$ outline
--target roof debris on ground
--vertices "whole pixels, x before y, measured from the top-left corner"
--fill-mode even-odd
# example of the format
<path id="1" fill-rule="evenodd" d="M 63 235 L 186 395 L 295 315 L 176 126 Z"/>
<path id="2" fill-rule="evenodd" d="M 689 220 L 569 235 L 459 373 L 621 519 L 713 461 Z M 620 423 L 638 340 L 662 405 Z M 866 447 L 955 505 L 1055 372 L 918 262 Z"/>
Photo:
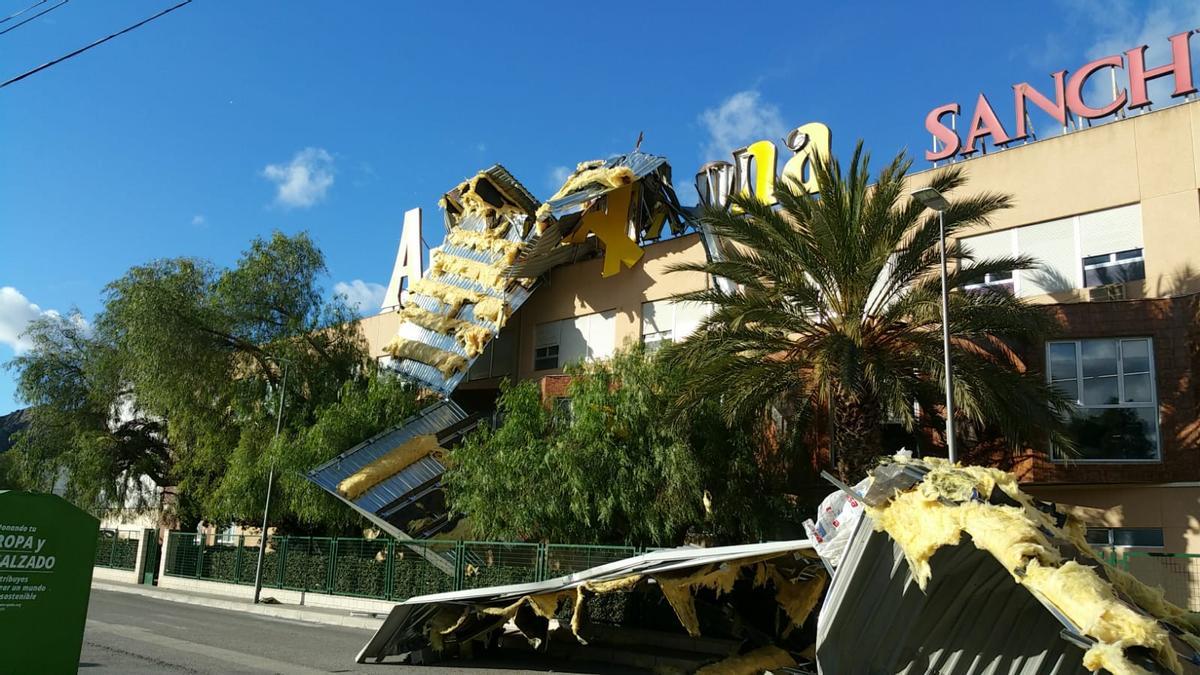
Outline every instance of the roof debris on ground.
<path id="1" fill-rule="evenodd" d="M 942 460 L 898 457 L 878 465 L 869 480 L 847 489 L 862 518 L 838 533 L 846 542 L 827 558 L 828 542 L 801 540 L 737 546 L 659 550 L 543 582 L 414 597 L 397 606 L 358 656 L 359 661 L 398 656 L 413 664 L 465 657 L 491 649 L 521 649 L 563 658 L 606 662 L 639 671 L 720 673 L 1112 673 L 1116 675 L 1200 672 L 1200 616 L 1166 602 L 1161 593 L 1109 564 L 1086 544 L 1082 525 L 1051 504 L 1039 502 L 1022 492 L 1013 476 L 993 468 L 954 466 Z"/>

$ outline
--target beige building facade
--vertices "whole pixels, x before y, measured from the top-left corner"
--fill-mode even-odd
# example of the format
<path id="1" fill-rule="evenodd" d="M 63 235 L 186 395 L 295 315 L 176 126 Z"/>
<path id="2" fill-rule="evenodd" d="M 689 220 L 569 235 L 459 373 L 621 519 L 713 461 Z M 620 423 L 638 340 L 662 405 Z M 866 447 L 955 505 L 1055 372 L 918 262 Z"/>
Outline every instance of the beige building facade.
<path id="1" fill-rule="evenodd" d="M 1060 457 L 1041 448 L 1002 458 L 982 452 L 967 459 L 999 464 L 1016 472 L 1032 492 L 1045 499 L 1073 505 L 1092 527 L 1089 535 L 1096 544 L 1166 552 L 1200 552 L 1200 398 L 1195 391 L 1200 352 L 1196 294 L 1200 289 L 1200 103 L 1186 103 L 958 161 L 968 174 L 967 190 L 1013 194 L 1016 206 L 997 215 L 991 227 L 963 233 L 962 243 L 979 256 L 1028 255 L 1042 260 L 1042 268 L 987 280 L 1043 306 L 1063 323 L 1062 334 L 1043 345 L 1029 345 L 1028 361 L 1078 401 L 1081 454 Z M 598 257 L 548 271 L 535 292 L 473 366 L 455 394 L 482 406 L 494 397 L 502 378 L 539 379 L 560 374 L 564 365 L 579 358 L 603 358 L 624 344 L 683 339 L 702 318 L 703 308 L 669 300 L 679 293 L 706 287 L 711 282 L 700 273 L 667 272 L 671 264 L 704 260 L 706 250 L 695 233 L 645 245 L 645 255 L 630 269 L 603 279 Z M 396 313 L 366 317 L 361 323 L 373 355 L 379 356 L 400 325 Z M 913 174 L 914 188 L 938 168 Z"/>

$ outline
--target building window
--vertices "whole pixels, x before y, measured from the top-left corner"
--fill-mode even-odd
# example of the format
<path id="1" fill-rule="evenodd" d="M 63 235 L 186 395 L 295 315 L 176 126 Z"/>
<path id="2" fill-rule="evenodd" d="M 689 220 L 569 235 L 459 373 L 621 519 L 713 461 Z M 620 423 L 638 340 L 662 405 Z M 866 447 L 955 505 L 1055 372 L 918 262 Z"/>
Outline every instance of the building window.
<path id="1" fill-rule="evenodd" d="M 642 308 L 642 342 L 648 352 L 654 352 L 666 344 L 687 338 L 712 311 L 711 306 L 705 303 L 678 301 L 668 299 L 643 303 Z"/>
<path id="2" fill-rule="evenodd" d="M 540 324 L 536 327 L 534 345 L 534 370 L 547 370 L 560 368 L 568 364 L 586 359 L 602 359 L 611 356 L 615 347 L 615 310 L 597 313 Z"/>
<path id="3" fill-rule="evenodd" d="M 962 288 L 966 291 L 977 291 L 986 289 L 1006 291 L 1011 294 L 1015 292 L 1015 277 L 1012 271 L 1003 272 L 989 273 L 985 275 L 984 281 L 972 284 L 965 284 Z"/>
<path id="4" fill-rule="evenodd" d="M 1164 548 L 1164 536 L 1162 528 L 1088 528 L 1086 532 L 1086 538 L 1089 544 L 1100 547 L 1113 547 Z"/>
<path id="5" fill-rule="evenodd" d="M 1159 459 L 1159 440 L 1152 343 L 1149 338 L 1052 341 L 1047 346 L 1047 369 L 1050 382 L 1078 405 L 1068 426 L 1078 446 L 1078 456 L 1067 456 L 1055 451 L 1055 459 L 1079 461 L 1151 461 Z"/>
<path id="6" fill-rule="evenodd" d="M 1006 288 L 1021 297 L 1064 292 L 1106 284 L 1145 279 L 1141 204 L 1123 206 L 962 238 L 961 242 L 974 261 L 1020 255 L 1031 256 L 1040 262 L 1035 269 L 1020 270 L 1009 280 L 1004 274 L 988 279 L 986 284 L 974 287 Z M 961 262 L 968 266 L 971 260 Z"/>
<path id="7" fill-rule="evenodd" d="M 534 370 L 541 370 L 554 369 L 558 367 L 559 345 L 548 345 L 543 347 L 539 347 L 535 349 L 535 359 Z"/>
<path id="8" fill-rule="evenodd" d="M 653 353 L 657 351 L 667 344 L 674 342 L 673 330 L 666 330 L 649 333 L 643 335 L 643 343 L 647 353 Z"/>
<path id="9" fill-rule="evenodd" d="M 1083 258 L 1083 264 L 1084 286 L 1088 288 L 1109 284 L 1124 283 L 1130 281 L 1145 279 L 1145 266 L 1142 247 L 1113 253 L 1090 256 Z"/>

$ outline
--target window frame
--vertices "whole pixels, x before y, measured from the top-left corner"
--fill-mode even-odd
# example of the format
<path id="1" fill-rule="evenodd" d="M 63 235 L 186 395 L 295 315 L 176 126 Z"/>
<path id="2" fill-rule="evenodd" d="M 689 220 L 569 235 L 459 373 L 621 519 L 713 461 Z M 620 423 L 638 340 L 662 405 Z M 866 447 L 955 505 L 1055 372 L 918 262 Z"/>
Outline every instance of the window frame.
<path id="1" fill-rule="evenodd" d="M 1144 245 L 1143 247 L 1081 257 L 1082 289 L 1095 288 L 1108 285 L 1129 283 L 1146 279 Z M 1088 272 L 1102 269 L 1107 270 L 1111 268 L 1122 268 L 1128 265 L 1132 265 L 1141 263 L 1142 271 L 1142 276 L 1092 285 L 1088 284 Z M 1088 263 L 1088 260 L 1103 257 L 1108 259 L 1104 261 Z M 1136 253 L 1136 255 L 1125 258 L 1119 258 L 1118 256 L 1129 253 Z"/>
<path id="2" fill-rule="evenodd" d="M 559 369 L 560 343 L 555 343 L 534 348 L 534 355 L 533 368 L 535 372 Z M 549 359 L 554 358 L 554 365 L 550 366 L 539 366 L 539 362 Z M 546 354 L 540 355 L 538 353 L 546 349 Z M 553 354 L 548 353 L 552 348 Z"/>
<path id="3" fill-rule="evenodd" d="M 1091 546 L 1106 548 L 1151 549 L 1160 550 L 1166 548 L 1166 539 L 1164 530 L 1160 527 L 1086 527 L 1086 536 L 1090 536 L 1093 532 L 1104 531 L 1107 535 L 1107 543 L 1088 542 Z M 1118 531 L 1143 531 L 1156 532 L 1162 543 L 1154 545 L 1136 544 L 1117 544 L 1116 540 Z"/>
<path id="4" fill-rule="evenodd" d="M 962 285 L 962 290 L 968 292 L 986 289 L 1004 289 L 1011 294 L 1017 296 L 1017 291 L 1016 282 L 1017 276 L 1014 270 L 1010 270 L 1006 272 L 987 273 L 983 282 Z M 999 274 L 1007 274 L 1007 277 L 1000 277 Z"/>
<path id="5" fill-rule="evenodd" d="M 1055 464 L 1162 464 L 1162 438 L 1161 415 L 1157 394 L 1157 377 L 1153 336 L 1114 336 L 1104 337 L 1049 340 L 1045 344 L 1045 380 L 1053 387 L 1055 383 L 1051 369 L 1051 349 L 1053 345 L 1072 344 L 1075 352 L 1075 380 L 1077 388 L 1077 397 L 1073 403 L 1078 410 L 1102 409 L 1131 409 L 1148 408 L 1154 411 L 1155 426 L 1154 457 L 1146 459 L 1098 459 L 1063 457 L 1052 447 L 1049 452 L 1051 462 Z M 1083 343 L 1092 341 L 1115 341 L 1118 346 L 1116 361 L 1117 394 L 1118 404 L 1083 404 L 1084 386 L 1082 348 Z M 1125 402 L 1124 342 L 1144 341 L 1147 347 L 1148 371 L 1128 374 L 1133 375 L 1149 374 L 1150 382 L 1150 402 Z"/>

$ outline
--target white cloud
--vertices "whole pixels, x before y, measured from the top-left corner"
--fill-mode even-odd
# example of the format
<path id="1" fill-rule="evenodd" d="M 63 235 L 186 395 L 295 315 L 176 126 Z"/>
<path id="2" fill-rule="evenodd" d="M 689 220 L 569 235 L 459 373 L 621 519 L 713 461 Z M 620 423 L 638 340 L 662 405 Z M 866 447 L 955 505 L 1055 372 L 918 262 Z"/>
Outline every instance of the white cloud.
<path id="1" fill-rule="evenodd" d="M 335 294 L 345 296 L 348 305 L 353 308 L 357 308 L 359 312 L 368 312 L 381 307 L 386 289 L 383 285 L 364 281 L 360 279 L 356 279 L 350 282 L 337 282 L 334 286 Z"/>
<path id="2" fill-rule="evenodd" d="M 29 349 L 33 346 L 28 339 L 22 335 L 32 321 L 42 316 L 59 316 L 58 312 L 51 310 L 43 310 L 36 304 L 31 302 L 15 288 L 8 286 L 0 287 L 0 343 L 8 345 L 18 354 Z"/>
<path id="3" fill-rule="evenodd" d="M 559 165 L 552 168 L 549 172 L 547 178 L 547 184 L 552 193 L 557 191 L 563 184 L 572 172 L 571 168 Z"/>
<path id="4" fill-rule="evenodd" d="M 1147 64 L 1152 66 L 1164 62 L 1169 56 L 1167 38 L 1171 35 L 1196 27 L 1200 22 L 1200 5 L 1193 0 L 1170 0 L 1154 2 L 1125 0 L 1106 4 L 1104 11 L 1096 11 L 1095 4 L 1074 2 L 1071 6 L 1082 22 L 1091 24 L 1095 39 L 1086 51 L 1088 57 L 1092 58 L 1121 53 L 1131 48 L 1144 44 L 1149 45 Z"/>
<path id="5" fill-rule="evenodd" d="M 263 169 L 262 175 L 277 185 L 276 203 L 286 208 L 307 208 L 324 199 L 328 190 L 334 181 L 333 155 L 321 148 L 308 147 L 297 153 L 288 164 L 270 164 Z"/>
<path id="6" fill-rule="evenodd" d="M 192 217 L 191 222 L 192 226 L 203 226 L 207 222 L 205 216 L 201 214 L 197 214 Z"/>
<path id="7" fill-rule="evenodd" d="M 1146 63 L 1149 68 L 1166 63 L 1171 56 L 1167 37 L 1200 26 L 1200 4 L 1192 0 L 1161 0 L 1154 2 L 1135 0 L 1124 0 L 1105 4 L 1103 11 L 1098 11 L 1093 1 L 1074 0 L 1067 3 L 1068 12 L 1081 28 L 1083 33 L 1092 35 L 1094 40 L 1084 49 L 1086 58 L 1092 59 L 1110 55 L 1122 55 L 1128 49 L 1147 44 Z M 1168 76 L 1148 83 L 1150 98 L 1157 108 L 1170 104 L 1174 80 Z M 1111 100 L 1110 82 L 1106 73 L 1090 81 L 1088 100 L 1095 100 L 1098 104 Z M 1123 74 L 1118 73 L 1118 87 L 1124 87 Z M 1071 68 L 1070 64 L 1063 63 L 1057 67 Z"/>
<path id="8" fill-rule="evenodd" d="M 765 139 L 774 140 L 782 137 L 788 131 L 778 107 L 761 100 L 760 93 L 754 89 L 734 93 L 718 106 L 701 112 L 699 120 L 710 137 L 703 149 L 705 159 L 725 158 L 731 151 L 757 140 Z"/>

